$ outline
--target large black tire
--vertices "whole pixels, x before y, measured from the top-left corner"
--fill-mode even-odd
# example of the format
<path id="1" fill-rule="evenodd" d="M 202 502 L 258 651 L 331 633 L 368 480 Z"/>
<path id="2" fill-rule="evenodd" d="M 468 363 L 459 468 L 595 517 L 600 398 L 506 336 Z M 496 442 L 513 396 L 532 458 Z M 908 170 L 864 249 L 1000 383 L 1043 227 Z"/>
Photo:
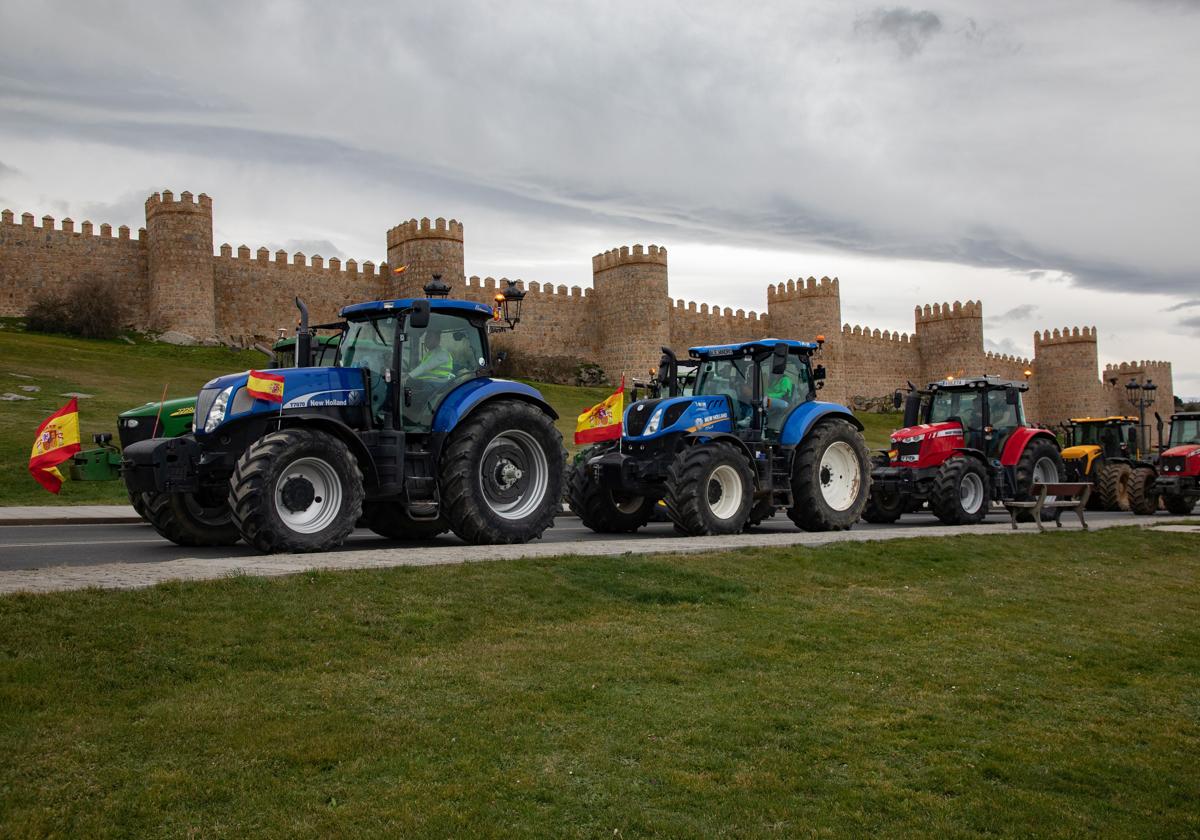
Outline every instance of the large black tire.
<path id="1" fill-rule="evenodd" d="M 848 421 L 830 418 L 816 426 L 797 448 L 793 463 L 792 483 L 794 506 L 788 510 L 788 515 L 797 526 L 806 531 L 837 531 L 850 529 L 861 516 L 870 496 L 870 454 L 860 431 Z"/>
<path id="2" fill-rule="evenodd" d="M 330 434 L 306 428 L 286 428 L 265 435 L 253 443 L 242 455 L 230 480 L 233 518 L 245 542 L 262 552 L 319 552 L 338 548 L 352 532 L 362 513 L 364 493 L 362 472 L 356 459 L 344 442 Z"/>
<path id="3" fill-rule="evenodd" d="M 989 510 L 991 502 L 990 485 L 986 468 L 979 460 L 973 457 L 953 457 L 943 463 L 935 477 L 929 499 L 931 511 L 943 524 L 950 525 L 976 524 L 983 521 Z"/>
<path id="4" fill-rule="evenodd" d="M 777 509 L 772 499 L 770 493 L 756 500 L 752 507 L 746 523 L 743 529 L 748 531 L 761 525 L 763 521 L 774 517 Z"/>
<path id="5" fill-rule="evenodd" d="M 1130 485 L 1130 509 L 1136 515 L 1152 515 L 1157 512 L 1159 504 L 1159 495 L 1154 486 L 1156 474 L 1152 468 L 1146 467 L 1139 467 L 1134 469 L 1133 475 Z"/>
<path id="6" fill-rule="evenodd" d="M 514 400 L 504 400 L 484 405 L 468 416 L 453 433 L 444 449 L 439 471 L 443 515 L 454 534 L 471 544 L 499 544 L 524 543 L 541 537 L 561 509 L 565 453 L 561 436 L 548 415 L 534 405 Z"/>
<path id="7" fill-rule="evenodd" d="M 686 536 L 698 536 L 736 534 L 743 531 L 754 504 L 753 496 L 755 484 L 752 466 L 746 455 L 731 443 L 719 442 L 693 445 L 680 451 L 668 469 L 664 502 L 676 531 Z"/>
<path id="8" fill-rule="evenodd" d="M 1108 511 L 1129 511 L 1131 507 L 1130 493 L 1134 470 L 1130 464 L 1123 462 L 1106 464 L 1099 474 L 1092 494 L 1099 497 L 1100 503 L 1100 509 Z"/>
<path id="9" fill-rule="evenodd" d="M 442 517 L 431 520 L 413 519 L 401 502 L 375 501 L 364 503 L 360 525 L 387 539 L 403 541 L 432 539 L 448 531 L 449 527 Z"/>
<path id="10" fill-rule="evenodd" d="M 649 496 L 631 496 L 609 487 L 598 481 L 586 464 L 585 459 L 567 468 L 567 497 L 570 508 L 580 519 L 585 526 L 598 533 L 632 533 L 648 523 L 655 513 L 657 498 Z"/>
<path id="11" fill-rule="evenodd" d="M 130 504 L 138 515 L 145 521 L 149 522 L 146 505 L 143 499 L 143 494 L 131 490 L 127 490 L 127 494 Z"/>
<path id="12" fill-rule="evenodd" d="M 901 493 L 889 492 L 877 488 L 873 488 L 864 507 L 862 515 L 863 521 L 874 524 L 890 524 L 899 520 L 908 507 L 907 500 Z"/>
<path id="13" fill-rule="evenodd" d="M 144 511 L 143 515 L 161 536 L 179 545 L 190 547 L 234 545 L 242 538 L 233 520 L 227 499 L 206 499 L 197 494 L 156 492 L 141 494 L 141 505 Z"/>
<path id="14" fill-rule="evenodd" d="M 1016 490 L 1015 501 L 1034 501 L 1032 486 L 1035 480 L 1041 483 L 1060 483 L 1065 475 L 1065 468 L 1058 446 L 1049 439 L 1043 436 L 1033 437 L 1026 446 L 1015 468 Z M 1028 511 L 1021 511 L 1017 517 L 1019 521 L 1032 521 L 1032 513 Z M 1055 517 L 1052 511 L 1043 511 L 1042 517 L 1043 521 L 1050 521 Z"/>
<path id="15" fill-rule="evenodd" d="M 1188 515 L 1192 513 L 1196 503 L 1196 499 L 1192 497 L 1169 493 L 1162 494 L 1162 501 L 1164 506 L 1169 513 L 1176 515 Z"/>

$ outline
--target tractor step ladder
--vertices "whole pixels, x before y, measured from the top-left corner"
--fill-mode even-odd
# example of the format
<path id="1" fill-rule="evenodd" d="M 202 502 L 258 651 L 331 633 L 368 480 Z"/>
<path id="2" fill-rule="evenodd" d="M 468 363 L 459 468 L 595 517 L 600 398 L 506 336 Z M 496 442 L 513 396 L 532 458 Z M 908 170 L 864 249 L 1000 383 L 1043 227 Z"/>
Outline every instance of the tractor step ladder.
<path id="1" fill-rule="evenodd" d="M 794 450 L 778 447 L 770 450 L 772 502 L 777 507 L 789 507 L 793 504 L 791 481 L 791 463 Z"/>
<path id="2" fill-rule="evenodd" d="M 440 515 L 440 495 L 436 475 L 434 474 L 432 452 L 420 445 L 416 445 L 405 449 L 406 473 L 404 481 L 404 502 L 410 517 L 415 520 L 434 520 Z"/>

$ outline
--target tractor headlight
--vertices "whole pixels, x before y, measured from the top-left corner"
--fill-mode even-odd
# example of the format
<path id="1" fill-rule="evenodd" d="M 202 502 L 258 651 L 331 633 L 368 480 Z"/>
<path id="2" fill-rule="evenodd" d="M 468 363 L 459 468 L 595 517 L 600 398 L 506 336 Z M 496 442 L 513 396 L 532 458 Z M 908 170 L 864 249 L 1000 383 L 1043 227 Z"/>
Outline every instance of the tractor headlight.
<path id="1" fill-rule="evenodd" d="M 656 433 L 659 429 L 663 414 L 663 409 L 660 407 L 655 410 L 645 428 L 644 433 L 646 435 L 650 435 Z"/>
<path id="2" fill-rule="evenodd" d="M 221 423 L 224 420 L 229 400 L 233 390 L 233 385 L 223 390 L 218 394 L 208 412 L 204 425 L 204 429 L 205 433 L 212 433 Z"/>

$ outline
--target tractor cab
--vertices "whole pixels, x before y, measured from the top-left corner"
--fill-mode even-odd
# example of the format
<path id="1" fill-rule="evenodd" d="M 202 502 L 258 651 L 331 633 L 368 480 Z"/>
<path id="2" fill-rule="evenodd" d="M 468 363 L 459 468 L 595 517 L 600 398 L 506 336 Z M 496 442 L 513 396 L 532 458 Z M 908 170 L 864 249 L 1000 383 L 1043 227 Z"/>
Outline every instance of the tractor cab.
<path id="1" fill-rule="evenodd" d="M 1153 463 L 1140 466 L 1135 472 L 1132 510 L 1139 515 L 1151 515 L 1157 511 L 1160 501 L 1167 511 L 1176 515 L 1190 515 L 1200 497 L 1200 412 L 1184 412 L 1170 416 L 1170 433 Z M 1162 439 L 1162 421 L 1159 417 L 1159 435 Z"/>
<path id="2" fill-rule="evenodd" d="M 936 467 L 961 449 L 972 449 L 988 459 L 1000 460 L 1011 437 L 1016 430 L 1026 426 L 1026 422 L 1021 394 L 1028 389 L 1028 384 L 985 376 L 967 379 L 952 379 L 930 384 L 927 390 L 911 392 L 905 405 L 905 427 L 891 434 L 892 446 L 888 459 L 895 465 L 915 468 Z"/>

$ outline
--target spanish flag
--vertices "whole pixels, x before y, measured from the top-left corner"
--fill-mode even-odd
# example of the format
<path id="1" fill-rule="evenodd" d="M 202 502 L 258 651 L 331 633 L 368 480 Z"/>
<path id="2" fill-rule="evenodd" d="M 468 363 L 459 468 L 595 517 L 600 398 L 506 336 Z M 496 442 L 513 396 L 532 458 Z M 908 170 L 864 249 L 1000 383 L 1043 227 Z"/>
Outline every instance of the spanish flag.
<path id="1" fill-rule="evenodd" d="M 619 439 L 622 434 L 624 380 L 623 376 L 619 388 L 607 398 L 578 416 L 574 440 L 577 445 Z"/>
<path id="2" fill-rule="evenodd" d="M 64 478 L 56 466 L 80 451 L 78 406 L 76 398 L 72 398 L 68 403 L 49 417 L 38 427 L 29 462 L 29 470 L 34 479 L 48 491 L 55 494 L 59 494 Z"/>
<path id="3" fill-rule="evenodd" d="M 277 374 L 255 371 L 249 371 L 246 389 L 249 394 L 256 399 L 265 401 L 282 403 L 284 391 L 284 376 Z"/>

